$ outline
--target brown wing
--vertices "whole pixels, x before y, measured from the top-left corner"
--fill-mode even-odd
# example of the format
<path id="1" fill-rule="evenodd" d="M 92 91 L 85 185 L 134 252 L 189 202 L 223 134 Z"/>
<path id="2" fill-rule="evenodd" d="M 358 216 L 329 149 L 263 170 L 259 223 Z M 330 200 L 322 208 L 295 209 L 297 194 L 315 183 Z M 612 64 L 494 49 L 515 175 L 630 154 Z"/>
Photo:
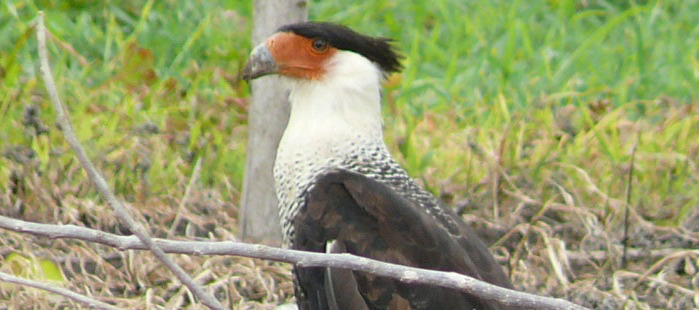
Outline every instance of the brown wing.
<path id="1" fill-rule="evenodd" d="M 295 232 L 293 247 L 297 249 L 325 252 L 326 243 L 335 239 L 349 253 L 388 262 L 429 269 L 457 272 L 498 285 L 511 288 L 511 283 L 479 237 L 450 209 L 444 207 L 438 215 L 430 215 L 427 209 L 405 199 L 389 187 L 362 175 L 344 170 L 334 170 L 323 175 L 309 193 L 306 205 L 294 220 Z M 359 272 L 351 272 L 357 282 L 355 288 L 329 294 L 326 285 L 336 271 L 323 268 L 295 268 L 297 296 L 302 309 L 328 309 L 335 305 L 327 303 L 335 296 L 348 296 L 359 293 L 368 309 L 499 309 L 497 305 L 453 290 L 433 286 L 405 284 L 395 280 Z M 357 305 L 337 305 L 339 309 L 363 309 Z M 348 277 L 346 272 L 338 277 Z M 339 286 L 334 290 L 343 290 Z"/>

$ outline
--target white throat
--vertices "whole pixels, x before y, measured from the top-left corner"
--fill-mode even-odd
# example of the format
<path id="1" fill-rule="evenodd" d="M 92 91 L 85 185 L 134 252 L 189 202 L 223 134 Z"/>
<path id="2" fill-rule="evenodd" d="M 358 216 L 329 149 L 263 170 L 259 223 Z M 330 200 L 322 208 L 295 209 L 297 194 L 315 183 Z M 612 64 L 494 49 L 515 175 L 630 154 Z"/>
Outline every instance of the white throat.
<path id="1" fill-rule="evenodd" d="M 376 65 L 362 56 L 352 52 L 344 51 L 338 51 L 329 61 L 326 65 L 327 71 L 320 80 L 292 80 L 290 97 L 291 109 L 290 118 L 282 140 L 283 147 L 287 148 L 294 144 L 308 148 L 324 148 L 331 147 L 339 141 L 372 138 L 383 142 L 380 96 L 380 82 L 382 74 Z"/>
<path id="2" fill-rule="evenodd" d="M 362 56 L 352 52 L 338 51 L 325 66 L 327 70 L 319 80 L 300 80 L 284 79 L 290 82 L 291 90 L 289 98 L 291 105 L 290 118 L 279 145 L 274 166 L 275 186 L 280 203 L 280 214 L 285 232 L 285 238 L 289 238 L 292 230 L 291 222 L 299 207 L 299 197 L 318 174 L 330 168 L 352 169 L 377 159 L 373 157 L 385 154 L 384 158 L 391 159 L 383 141 L 380 95 L 380 82 L 383 74 L 376 65 Z"/>
<path id="3" fill-rule="evenodd" d="M 282 205 L 290 204 L 299 189 L 297 184 L 308 184 L 315 174 L 328 168 L 338 168 L 359 150 L 361 146 L 373 145 L 385 149 L 383 140 L 380 98 L 380 88 L 381 72 L 375 64 L 360 55 L 351 52 L 339 51 L 326 64 L 327 72 L 320 80 L 291 80 L 291 92 L 289 98 L 291 105 L 290 118 L 279 145 L 274 166 L 275 185 Z"/>

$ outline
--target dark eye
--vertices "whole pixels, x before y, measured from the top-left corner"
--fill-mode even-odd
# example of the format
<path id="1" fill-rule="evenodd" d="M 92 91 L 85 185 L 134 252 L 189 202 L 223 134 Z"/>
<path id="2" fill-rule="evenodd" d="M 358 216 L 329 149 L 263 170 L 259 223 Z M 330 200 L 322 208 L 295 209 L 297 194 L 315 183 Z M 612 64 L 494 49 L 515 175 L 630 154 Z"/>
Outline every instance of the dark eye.
<path id="1" fill-rule="evenodd" d="M 321 52 L 325 51 L 328 47 L 328 43 L 323 40 L 319 39 L 315 39 L 312 43 L 312 45 L 313 49 L 317 52 Z"/>

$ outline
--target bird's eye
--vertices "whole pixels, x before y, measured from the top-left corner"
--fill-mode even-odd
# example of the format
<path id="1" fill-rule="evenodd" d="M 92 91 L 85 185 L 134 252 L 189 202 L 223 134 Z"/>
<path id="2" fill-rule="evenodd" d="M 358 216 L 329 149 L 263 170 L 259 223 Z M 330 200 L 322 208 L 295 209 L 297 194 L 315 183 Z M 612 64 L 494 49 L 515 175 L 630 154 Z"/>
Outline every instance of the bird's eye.
<path id="1" fill-rule="evenodd" d="M 312 43 L 312 48 L 317 52 L 324 52 L 328 47 L 328 43 L 323 40 L 319 39 L 315 39 Z"/>

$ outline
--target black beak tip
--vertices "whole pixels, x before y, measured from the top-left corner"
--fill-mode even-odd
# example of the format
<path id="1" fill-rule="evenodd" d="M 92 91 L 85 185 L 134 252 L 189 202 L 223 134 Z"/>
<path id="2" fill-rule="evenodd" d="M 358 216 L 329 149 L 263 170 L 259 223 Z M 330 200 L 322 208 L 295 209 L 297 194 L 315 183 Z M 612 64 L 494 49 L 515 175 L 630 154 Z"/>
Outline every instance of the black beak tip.
<path id="1" fill-rule="evenodd" d="M 249 83 L 251 80 L 255 78 L 252 73 L 251 67 L 252 66 L 248 63 L 244 68 L 240 74 L 239 77 L 239 79 Z"/>
<path id="2" fill-rule="evenodd" d="M 273 56 L 271 54 L 264 43 L 254 48 L 246 65 L 241 73 L 242 80 L 249 82 L 252 80 L 263 76 L 277 73 L 278 68 Z"/>

